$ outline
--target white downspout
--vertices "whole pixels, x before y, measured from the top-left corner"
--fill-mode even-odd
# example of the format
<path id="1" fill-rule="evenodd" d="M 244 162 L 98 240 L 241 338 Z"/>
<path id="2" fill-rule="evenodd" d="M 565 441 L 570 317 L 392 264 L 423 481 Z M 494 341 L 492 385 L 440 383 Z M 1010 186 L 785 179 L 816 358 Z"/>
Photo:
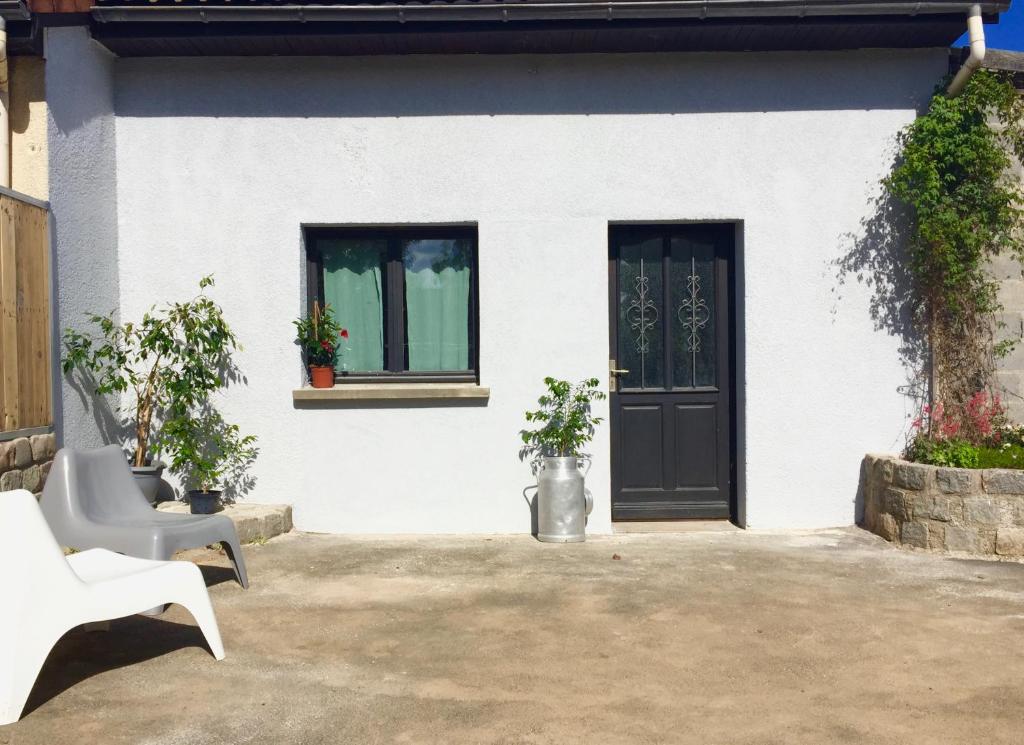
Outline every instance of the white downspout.
<path id="1" fill-rule="evenodd" d="M 6 23 L 4 19 L 0 16 L 0 186 L 9 188 L 11 183 L 10 142 L 9 101 L 9 88 Z"/>
<path id="2" fill-rule="evenodd" d="M 947 89 L 947 96 L 956 97 L 963 89 L 975 71 L 981 67 L 986 54 L 986 45 L 980 6 L 974 4 L 968 13 L 967 25 L 970 47 L 970 53 L 968 58 L 961 67 Z"/>

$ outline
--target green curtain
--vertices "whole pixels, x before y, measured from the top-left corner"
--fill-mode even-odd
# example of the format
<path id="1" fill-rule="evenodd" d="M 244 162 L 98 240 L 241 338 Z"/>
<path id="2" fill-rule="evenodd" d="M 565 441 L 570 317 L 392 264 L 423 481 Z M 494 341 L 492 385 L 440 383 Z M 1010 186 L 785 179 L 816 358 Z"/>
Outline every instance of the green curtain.
<path id="1" fill-rule="evenodd" d="M 348 340 L 342 339 L 336 369 L 360 372 L 384 370 L 384 344 L 382 278 L 381 270 L 386 253 L 387 243 L 383 240 L 352 240 L 325 240 L 318 243 L 323 257 L 324 283 L 324 300 L 333 310 L 335 318 L 349 333 Z"/>
<path id="2" fill-rule="evenodd" d="M 417 240 L 407 242 L 403 248 L 403 261 L 405 273 L 406 327 L 409 371 L 469 370 L 470 247 L 466 240 Z"/>

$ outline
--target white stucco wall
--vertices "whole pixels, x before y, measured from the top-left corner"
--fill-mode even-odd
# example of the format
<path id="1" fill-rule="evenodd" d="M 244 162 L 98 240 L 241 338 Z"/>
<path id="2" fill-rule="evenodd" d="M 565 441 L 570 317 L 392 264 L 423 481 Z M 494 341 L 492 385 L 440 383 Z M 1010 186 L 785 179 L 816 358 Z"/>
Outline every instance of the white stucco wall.
<path id="1" fill-rule="evenodd" d="M 202 274 L 216 274 L 216 293 L 246 347 L 238 360 L 250 383 L 227 396 L 227 414 L 261 439 L 254 501 L 293 503 L 299 529 L 347 532 L 509 532 L 529 530 L 529 511 L 521 492 L 532 480 L 517 454 L 523 411 L 534 404 L 544 375 L 604 377 L 607 366 L 607 229 L 610 221 L 742 220 L 744 224 L 746 459 L 747 517 L 752 528 L 851 524 L 862 454 L 898 446 L 904 411 L 896 340 L 873 330 L 866 289 L 853 282 L 838 292 L 833 260 L 847 249 L 891 156 L 893 135 L 910 120 L 945 68 L 944 51 L 860 53 L 231 60 L 117 60 L 116 78 L 119 300 L 125 316 L 136 316 L 156 300 L 189 295 Z M 493 391 L 487 407 L 363 407 L 296 410 L 290 394 L 302 377 L 290 323 L 302 306 L 300 224 L 476 222 L 479 226 L 482 383 Z M 604 427 L 594 444 L 592 532 L 610 531 L 608 431 Z"/>
<path id="2" fill-rule="evenodd" d="M 113 76 L 114 56 L 91 39 L 86 28 L 47 28 L 45 32 L 47 115 L 47 139 L 49 163 L 49 196 L 54 222 L 55 328 L 84 327 L 87 314 L 112 312 L 119 308 L 118 273 L 114 97 Z M 116 416 L 105 402 L 95 405 L 90 388 L 61 381 L 62 396 L 55 412 L 59 442 L 77 447 L 92 447 L 111 442 L 117 429 Z"/>

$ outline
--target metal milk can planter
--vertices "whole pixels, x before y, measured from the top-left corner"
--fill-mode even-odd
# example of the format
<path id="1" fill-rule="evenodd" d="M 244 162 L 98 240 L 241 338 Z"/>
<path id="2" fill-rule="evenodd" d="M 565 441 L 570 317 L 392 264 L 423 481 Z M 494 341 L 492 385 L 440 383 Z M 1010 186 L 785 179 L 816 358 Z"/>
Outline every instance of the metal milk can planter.
<path id="1" fill-rule="evenodd" d="M 576 457 L 543 457 L 538 475 L 537 510 L 538 540 L 544 542 L 581 542 L 585 540 L 586 517 L 592 509 L 592 500 L 585 488 L 585 476 L 590 463 Z"/>

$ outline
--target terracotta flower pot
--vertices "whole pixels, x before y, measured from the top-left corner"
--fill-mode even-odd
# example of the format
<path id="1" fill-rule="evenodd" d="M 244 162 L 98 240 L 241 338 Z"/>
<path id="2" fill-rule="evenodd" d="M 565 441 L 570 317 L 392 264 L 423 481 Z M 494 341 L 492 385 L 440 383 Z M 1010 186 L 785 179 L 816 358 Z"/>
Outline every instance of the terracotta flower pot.
<path id="1" fill-rule="evenodd" d="M 332 388 L 334 385 L 334 368 L 329 366 L 310 366 L 310 374 L 311 384 L 313 388 Z"/>

